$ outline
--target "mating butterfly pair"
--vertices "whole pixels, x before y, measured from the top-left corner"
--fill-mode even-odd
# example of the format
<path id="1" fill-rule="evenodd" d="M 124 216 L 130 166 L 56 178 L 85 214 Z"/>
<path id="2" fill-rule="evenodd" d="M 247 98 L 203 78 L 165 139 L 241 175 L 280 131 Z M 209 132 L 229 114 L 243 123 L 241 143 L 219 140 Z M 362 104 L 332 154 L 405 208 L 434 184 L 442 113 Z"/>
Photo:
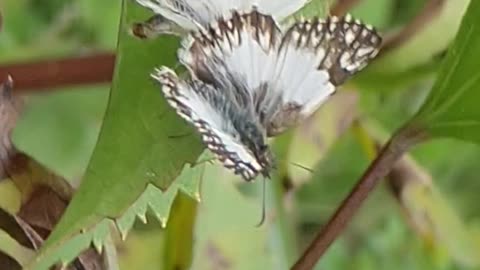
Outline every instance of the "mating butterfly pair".
<path id="1" fill-rule="evenodd" d="M 191 79 L 183 80 L 167 67 L 158 68 L 151 76 L 161 84 L 166 99 L 179 115 L 196 127 L 206 145 L 224 165 L 248 181 L 262 173 L 267 178 L 275 162 L 267 144 L 267 138 L 277 135 L 314 113 L 334 92 L 336 87 L 343 83 L 351 76 L 366 66 L 377 53 L 382 40 L 373 28 L 347 16 L 342 18 L 330 17 L 325 20 L 317 19 L 301 20 L 283 30 L 274 17 L 261 12 L 273 7 L 258 5 L 248 11 L 231 10 L 223 5 L 215 7 L 220 13 L 210 12 L 208 3 L 212 0 L 173 1 L 155 0 L 136 0 L 182 27 L 195 30 L 183 42 L 178 54 L 179 60 L 190 71 Z M 289 2 L 278 16 L 282 18 L 288 16 L 287 12 L 298 9 L 307 0 Z M 267 1 L 278 8 L 283 1 Z M 170 9 L 166 9 L 165 3 L 171 3 Z M 245 6 L 239 10 L 249 10 Z"/>

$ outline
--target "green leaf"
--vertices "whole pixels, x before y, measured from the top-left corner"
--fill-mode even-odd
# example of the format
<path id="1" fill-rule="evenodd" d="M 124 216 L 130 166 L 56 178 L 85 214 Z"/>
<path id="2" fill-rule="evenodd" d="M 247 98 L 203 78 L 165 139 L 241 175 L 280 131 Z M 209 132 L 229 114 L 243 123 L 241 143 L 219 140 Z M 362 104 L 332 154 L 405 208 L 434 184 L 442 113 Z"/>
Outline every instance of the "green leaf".
<path id="1" fill-rule="evenodd" d="M 328 1 L 326 0 L 312 0 L 294 14 L 291 18 L 286 21 L 289 23 L 291 19 L 293 21 L 297 17 L 302 17 L 302 16 L 307 18 L 317 16 L 323 16 L 323 15 L 328 13 Z"/>
<path id="2" fill-rule="evenodd" d="M 365 1 L 360 1 L 358 5 L 353 8 L 349 13 L 356 18 L 360 19 L 380 29 L 382 29 L 386 27 L 390 21 L 393 14 L 389 12 L 392 8 L 395 3 L 391 0 L 363 0 Z"/>
<path id="3" fill-rule="evenodd" d="M 478 68 L 478 59 L 480 59 L 480 22 L 477 17 L 480 16 L 480 1 L 471 1 L 454 44 L 450 49 L 446 58 L 442 66 L 437 80 L 429 96 L 417 115 L 415 117 L 411 125 L 426 129 L 429 135 L 436 137 L 450 137 L 480 143 L 480 111 L 478 108 L 478 101 L 480 98 L 480 71 Z"/>
<path id="4" fill-rule="evenodd" d="M 13 140 L 16 147 L 36 159 L 46 166 L 67 179 L 77 179 L 84 174 L 85 169 L 92 154 L 99 132 L 103 115 L 106 109 L 109 93 L 107 86 L 97 87 L 66 89 L 62 89 L 48 95 L 39 95 L 30 97 L 27 106 L 15 128 Z"/>
<path id="5" fill-rule="evenodd" d="M 185 270 L 190 269 L 193 258 L 195 224 L 197 211 L 197 203 L 193 200 L 185 195 L 180 193 L 176 198 L 172 208 L 172 214 L 170 226 L 167 228 L 164 246 L 164 264 L 162 269 L 169 270 Z"/>
<path id="6" fill-rule="evenodd" d="M 377 59 L 370 64 L 366 69 L 355 76 L 354 81 L 359 88 L 363 90 L 370 90 L 386 92 L 391 92 L 394 90 L 406 89 L 419 81 L 431 78 L 437 71 L 439 59 L 452 42 L 460 26 L 461 19 L 466 10 L 470 0 L 447 0 L 443 5 L 438 13 L 424 26 L 417 30 L 414 36 L 406 40 L 404 44 L 380 55 Z M 384 35 L 384 42 L 388 41 L 389 36 L 387 32 Z M 374 25 L 375 26 L 380 26 L 380 32 L 382 24 Z M 407 1 L 401 4 L 407 5 Z"/>
<path id="7" fill-rule="evenodd" d="M 129 28 L 132 23 L 148 16 L 143 10 L 132 1 L 124 1 L 122 8 L 122 21 L 120 26 L 116 68 L 107 111 L 98 141 L 82 183 L 61 220 L 49 238 L 36 260 L 30 265 L 30 269 L 43 269 L 48 266 L 45 262 L 55 263 L 54 258 L 64 258 L 63 253 L 75 254 L 87 246 L 91 240 L 100 245 L 103 239 L 105 225 L 101 228 L 94 226 L 106 218 L 119 218 L 140 196 L 150 183 L 159 189 L 166 190 L 178 175 L 185 163 L 194 163 L 203 148 L 191 129 L 170 109 L 156 85 L 149 79 L 149 75 L 155 66 L 175 63 L 178 42 L 172 38 L 164 38 L 150 41 L 138 40 L 129 34 Z M 85 232 L 72 249 L 62 245 L 80 232 Z M 169 202 L 165 202 L 161 207 L 169 208 Z M 160 207 L 154 204 L 152 208 Z M 39 265 L 43 267 L 34 268 Z"/>
<path id="8" fill-rule="evenodd" d="M 453 40 L 461 22 L 461 17 L 464 13 L 470 0 L 446 0 L 441 9 L 439 14 L 434 17 L 434 19 L 422 28 L 416 34 L 400 47 L 384 55 L 368 67 L 370 71 L 374 71 L 380 74 L 400 72 L 404 72 L 416 66 L 424 65 L 431 61 L 432 58 L 444 51 Z"/>
<path id="9" fill-rule="evenodd" d="M 205 164 L 191 168 L 187 166 L 182 172 L 182 173 L 166 192 L 161 191 L 160 189 L 150 184 L 138 200 L 130 207 L 122 217 L 116 220 L 116 224 L 124 240 L 132 227 L 136 218 L 138 218 L 145 223 L 147 223 L 146 213 L 150 209 L 156 219 L 161 223 L 162 227 L 166 227 L 168 218 L 170 214 L 171 207 L 179 191 L 193 198 L 197 201 L 200 201 L 200 183 L 203 176 Z"/>

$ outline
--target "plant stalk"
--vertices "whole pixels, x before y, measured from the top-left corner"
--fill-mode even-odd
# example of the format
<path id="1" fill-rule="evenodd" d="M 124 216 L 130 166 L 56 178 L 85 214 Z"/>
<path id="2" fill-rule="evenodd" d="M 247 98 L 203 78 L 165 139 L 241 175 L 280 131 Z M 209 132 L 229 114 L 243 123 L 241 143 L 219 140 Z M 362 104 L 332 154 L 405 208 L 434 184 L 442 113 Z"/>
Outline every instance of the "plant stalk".
<path id="1" fill-rule="evenodd" d="M 389 172 L 395 163 L 408 149 L 413 144 L 423 137 L 420 133 L 412 132 L 415 129 L 407 128 L 401 130 L 397 133 L 391 139 L 382 149 L 375 160 L 371 164 L 357 183 L 350 193 L 324 227 L 322 228 L 313 241 L 300 258 L 290 270 L 308 270 L 312 269 L 333 242 L 343 231 L 348 223 L 374 188 Z"/>
<path id="2" fill-rule="evenodd" d="M 15 83 L 15 89 L 14 94 L 24 94 L 32 92 L 45 91 L 50 91 L 55 88 L 70 86 L 87 85 L 99 83 L 110 83 L 112 79 L 115 57 L 114 53 L 107 52 L 86 56 L 65 58 L 23 63 L 19 63 L 4 65 L 0 65 L 0 80 L 3 80 L 10 75 Z"/>

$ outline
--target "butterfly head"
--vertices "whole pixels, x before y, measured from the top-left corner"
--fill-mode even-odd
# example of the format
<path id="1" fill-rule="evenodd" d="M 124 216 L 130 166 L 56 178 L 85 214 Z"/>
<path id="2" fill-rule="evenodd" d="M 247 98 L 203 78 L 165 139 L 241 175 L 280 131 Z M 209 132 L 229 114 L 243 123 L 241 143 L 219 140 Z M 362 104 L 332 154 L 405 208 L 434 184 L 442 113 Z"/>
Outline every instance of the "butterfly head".
<path id="1" fill-rule="evenodd" d="M 270 178 L 270 171 L 275 168 L 275 161 L 274 156 L 268 145 L 264 144 L 261 148 L 259 152 L 261 154 L 257 155 L 256 154 L 257 159 L 259 162 L 263 169 L 261 172 L 264 177 L 266 178 Z"/>
<path id="2" fill-rule="evenodd" d="M 262 168 L 262 171 L 259 172 L 265 177 L 269 177 L 269 172 L 274 166 L 274 159 L 273 154 L 270 149 L 267 143 L 266 135 L 258 125 L 252 122 L 244 121 L 242 124 L 243 127 L 239 129 L 241 141 L 245 144 L 252 153 Z"/>

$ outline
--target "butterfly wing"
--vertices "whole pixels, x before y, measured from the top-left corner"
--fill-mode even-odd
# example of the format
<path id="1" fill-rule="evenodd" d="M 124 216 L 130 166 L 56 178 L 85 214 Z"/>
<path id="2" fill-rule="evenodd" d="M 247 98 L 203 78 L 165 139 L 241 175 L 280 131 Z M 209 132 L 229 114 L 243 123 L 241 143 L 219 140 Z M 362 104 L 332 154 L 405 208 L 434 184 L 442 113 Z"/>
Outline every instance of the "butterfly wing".
<path id="1" fill-rule="evenodd" d="M 220 19 L 207 30 L 198 32 L 183 42 L 183 49 L 179 51 L 179 60 L 199 79 L 213 84 L 220 88 L 229 83 L 240 85 L 244 84 L 253 103 L 254 108 L 269 136 L 274 136 L 312 114 L 335 91 L 335 87 L 341 84 L 349 77 L 363 68 L 377 53 L 380 41 L 378 34 L 371 28 L 347 17 L 343 18 L 331 17 L 324 21 L 316 19 L 294 23 L 284 34 L 277 25 L 272 17 L 255 11 L 244 14 L 234 13 L 230 19 Z"/>
<path id="2" fill-rule="evenodd" d="M 358 20 L 355 20 L 349 15 L 340 18 L 335 16 L 329 17 L 324 20 L 316 18 L 309 20 L 300 21 L 294 24 L 287 30 L 283 40 L 283 45 L 288 51 L 288 47 L 293 48 L 303 53 L 312 54 L 316 55 L 316 60 L 317 68 L 327 70 L 331 78 L 332 83 L 336 86 L 340 85 L 352 75 L 364 68 L 378 53 L 381 42 L 381 38 L 372 26 L 364 24 Z"/>
<path id="3" fill-rule="evenodd" d="M 277 108 L 270 115 L 267 125 L 269 134 L 276 135 L 314 113 L 329 97 L 334 92 L 336 87 L 342 84 L 350 77 L 365 67 L 377 54 L 381 43 L 381 38 L 371 26 L 365 25 L 347 15 L 341 18 L 335 17 L 329 17 L 325 20 L 317 19 L 300 21 L 292 25 L 285 33 L 278 51 L 277 68 L 274 74 L 275 78 L 287 78 L 283 80 L 272 80 L 273 89 L 281 89 L 283 103 L 277 107 L 274 101 L 266 99 L 256 101 L 261 103 L 261 107 L 272 107 Z"/>
<path id="4" fill-rule="evenodd" d="M 196 80 L 186 81 L 180 80 L 174 72 L 165 67 L 156 70 L 152 77 L 160 83 L 162 87 L 162 91 L 166 98 L 170 106 L 172 106 L 180 116 L 193 125 L 201 135 L 203 141 L 209 150 L 213 152 L 222 163 L 226 167 L 233 170 L 236 174 L 240 175 L 246 180 L 251 180 L 263 169 L 257 160 L 251 153 L 239 140 L 240 135 L 231 121 L 232 116 L 229 116 L 229 111 L 233 113 L 239 109 L 231 107 L 236 105 L 229 103 L 229 98 L 217 89 L 200 81 Z"/>
<path id="5" fill-rule="evenodd" d="M 136 0 L 136 2 L 145 7 L 151 10 L 156 14 L 160 14 L 162 16 L 167 19 L 168 22 L 172 22 L 184 29 L 189 30 L 194 30 L 201 29 L 203 25 L 207 24 L 211 18 L 208 11 L 208 6 L 203 4 L 198 7 L 193 6 L 186 1 L 176 0 Z M 202 2 L 198 1 L 200 3 Z"/>
<path id="6" fill-rule="evenodd" d="M 182 41 L 182 47 L 178 53 L 179 60 L 190 70 L 192 75 L 203 81 L 213 84 L 220 88 L 228 88 L 224 85 L 242 86 L 248 96 L 252 99 L 256 94 L 256 90 L 263 84 L 271 80 L 275 69 L 277 56 L 276 52 L 281 42 L 282 36 L 281 30 L 273 18 L 262 14 L 255 10 L 249 13 L 233 12 L 229 19 L 220 19 L 206 30 L 200 30 Z"/>
<path id="7" fill-rule="evenodd" d="M 244 8 L 243 11 L 248 11 L 253 5 L 257 7 L 259 11 L 265 14 L 272 14 L 276 20 L 282 21 L 288 17 L 292 15 L 310 2 L 312 0 L 261 0 L 257 1 L 250 1 L 253 3 L 249 6 Z"/>
<path id="8" fill-rule="evenodd" d="M 201 27 L 206 27 L 210 23 L 226 15 L 230 14 L 233 10 L 241 12 L 251 10 L 254 6 L 260 11 L 267 14 L 272 14 L 276 19 L 281 20 L 291 15 L 311 0 L 135 0 L 140 4 L 165 17 L 169 20 L 177 24 L 181 27 L 188 30 L 197 30 Z"/>

